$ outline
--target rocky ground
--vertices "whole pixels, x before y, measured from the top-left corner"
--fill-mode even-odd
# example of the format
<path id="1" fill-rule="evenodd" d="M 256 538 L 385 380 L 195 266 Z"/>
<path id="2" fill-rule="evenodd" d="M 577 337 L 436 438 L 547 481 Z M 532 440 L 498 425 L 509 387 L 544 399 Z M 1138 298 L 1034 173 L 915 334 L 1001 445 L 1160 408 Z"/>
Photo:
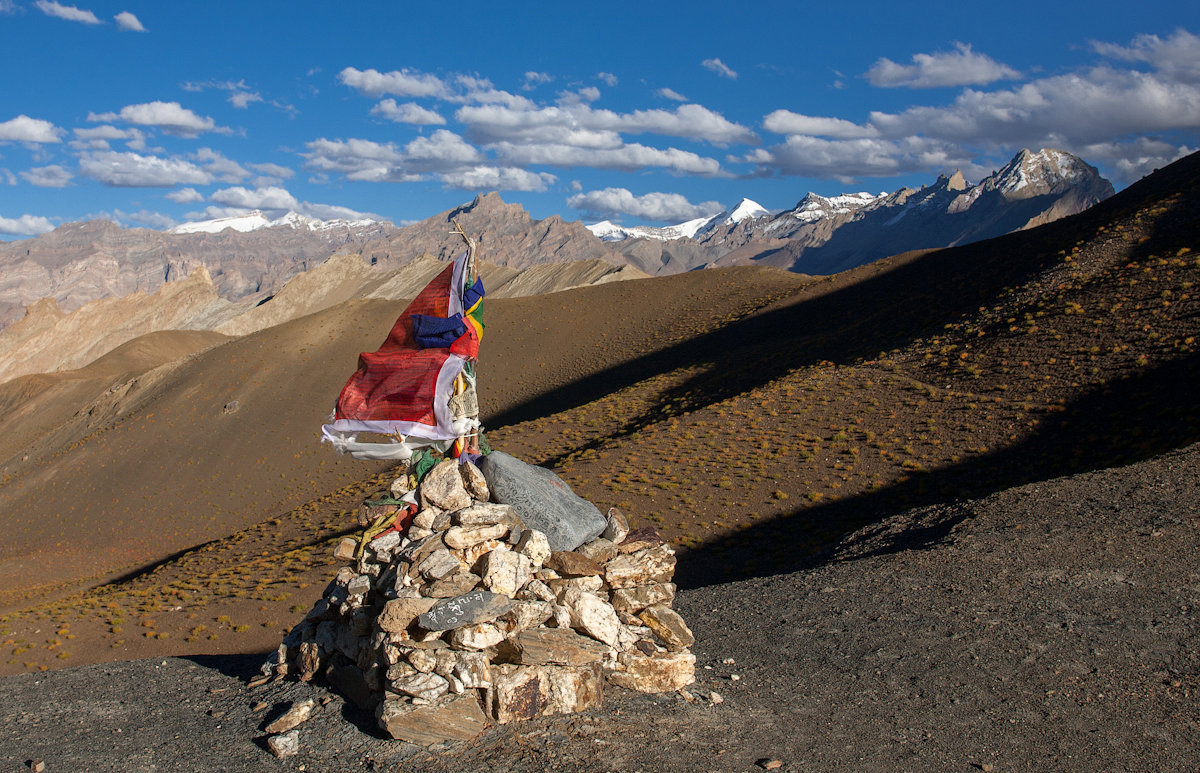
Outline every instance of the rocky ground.
<path id="1" fill-rule="evenodd" d="M 675 604 L 695 631 L 698 682 L 678 693 L 652 697 L 609 688 L 602 710 L 494 727 L 465 745 L 425 749 L 380 738 L 371 720 L 320 688 L 291 681 L 247 687 L 259 659 L 251 656 L 173 658 L 102 664 L 0 679 L 0 768 L 23 771 L 41 759 L 47 771 L 184 770 L 660 771 L 687 770 L 1185 770 L 1200 758 L 1200 654 L 1196 610 L 1200 597 L 1198 444 L 1138 464 L 1018 487 L 977 500 L 908 511 L 860 531 L 806 570 L 682 591 Z M 265 751 L 263 727 L 292 700 L 310 695 L 325 704 L 300 729 L 300 754 L 279 760 Z"/>

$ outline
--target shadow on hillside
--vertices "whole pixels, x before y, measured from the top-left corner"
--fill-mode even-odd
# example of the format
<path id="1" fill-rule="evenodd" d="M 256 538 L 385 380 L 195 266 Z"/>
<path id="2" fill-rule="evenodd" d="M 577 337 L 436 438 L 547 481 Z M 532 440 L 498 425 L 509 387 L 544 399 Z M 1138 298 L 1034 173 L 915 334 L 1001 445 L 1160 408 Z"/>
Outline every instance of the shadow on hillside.
<path id="1" fill-rule="evenodd" d="M 877 545 L 866 555 L 927 548 L 941 541 L 957 523 L 970 516 L 966 508 L 955 505 L 958 500 L 977 499 L 1000 490 L 1044 480 L 1133 463 L 1200 441 L 1200 405 L 1190 392 L 1200 376 L 1200 354 L 1194 354 L 1113 383 L 1068 405 L 1066 411 L 1046 420 L 1029 440 L 957 465 L 913 475 L 901 484 L 824 505 L 805 508 L 696 548 L 679 562 L 675 581 L 682 587 L 695 587 L 749 577 L 789 572 L 821 564 L 833 557 L 832 547 L 848 534 L 909 508 L 944 503 L 952 503 L 935 517 L 903 532 L 887 533 L 881 528 L 863 536 Z"/>
<path id="2" fill-rule="evenodd" d="M 1195 236 L 1195 212 L 1200 210 L 1200 155 L 1193 155 L 1079 215 L 989 241 L 938 251 L 898 264 L 852 284 L 735 322 L 718 330 L 570 384 L 513 409 L 486 418 L 492 428 L 560 412 L 677 368 L 701 366 L 701 372 L 661 395 L 656 405 L 618 430 L 548 461 L 552 466 L 569 455 L 636 432 L 667 417 L 694 411 L 769 383 L 796 368 L 823 363 L 852 364 L 904 346 L 994 302 L 1006 290 L 1016 290 L 1059 260 L 1061 252 L 1098 236 L 1104 228 L 1141 207 L 1161 205 L 1151 237 L 1138 244 L 1120 245 L 1132 260 L 1172 252 Z M 1133 462 L 1200 440 L 1200 410 L 1187 395 L 1198 374 L 1198 359 L 1192 355 L 1148 370 L 1078 398 L 1026 442 L 955 466 L 913 476 L 903 483 L 854 498 L 803 510 L 691 551 L 716 560 L 682 561 L 676 579 L 686 587 L 755 575 L 788 571 L 829 558 L 824 550 L 854 530 L 906 508 L 981 496 L 1016 485 Z M 953 524 L 947 522 L 894 538 L 893 550 L 935 543 Z"/>

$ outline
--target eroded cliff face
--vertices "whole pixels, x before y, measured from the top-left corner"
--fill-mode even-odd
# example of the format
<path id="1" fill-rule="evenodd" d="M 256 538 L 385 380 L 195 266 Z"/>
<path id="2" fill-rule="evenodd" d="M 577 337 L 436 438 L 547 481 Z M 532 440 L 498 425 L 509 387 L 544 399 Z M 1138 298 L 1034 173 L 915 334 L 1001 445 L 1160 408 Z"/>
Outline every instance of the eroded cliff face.
<path id="1" fill-rule="evenodd" d="M 396 229 L 389 223 L 370 223 L 339 229 L 317 230 L 281 226 L 246 232 L 232 231 L 174 234 L 145 229 L 124 229 L 106 220 L 67 224 L 36 238 L 0 245 L 0 326 L 21 318 L 25 307 L 42 298 L 54 298 L 64 311 L 71 311 L 97 299 L 121 297 L 139 292 L 152 293 L 165 284 L 187 278 L 200 268 L 206 269 L 219 296 L 232 301 L 254 296 L 265 297 L 281 287 L 291 276 L 320 264 L 338 249 L 351 248 Z"/>

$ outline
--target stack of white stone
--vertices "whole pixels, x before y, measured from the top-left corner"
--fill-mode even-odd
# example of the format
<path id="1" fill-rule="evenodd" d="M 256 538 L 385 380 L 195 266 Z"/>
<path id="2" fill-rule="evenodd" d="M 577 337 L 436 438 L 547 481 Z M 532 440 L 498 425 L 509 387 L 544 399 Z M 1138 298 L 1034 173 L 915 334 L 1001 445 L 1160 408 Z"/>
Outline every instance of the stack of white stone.
<path id="1" fill-rule="evenodd" d="M 649 693 L 676 690 L 693 682 L 695 657 L 688 651 L 694 636 L 673 608 L 675 553 L 652 529 L 630 530 L 624 517 L 614 507 L 600 536 L 572 550 L 552 551 L 544 533 L 527 527 L 515 508 L 491 502 L 487 482 L 475 466 L 447 459 L 428 472 L 417 491 L 420 507 L 406 533 L 391 530 L 364 545 L 347 537 L 336 554 L 348 560 L 316 605 L 283 641 L 274 666 L 274 674 L 323 679 L 375 714 L 382 728 L 394 738 L 422 744 L 471 738 L 490 724 L 587 709 L 601 704 L 604 682 Z M 387 511 L 378 508 L 363 521 Z"/>

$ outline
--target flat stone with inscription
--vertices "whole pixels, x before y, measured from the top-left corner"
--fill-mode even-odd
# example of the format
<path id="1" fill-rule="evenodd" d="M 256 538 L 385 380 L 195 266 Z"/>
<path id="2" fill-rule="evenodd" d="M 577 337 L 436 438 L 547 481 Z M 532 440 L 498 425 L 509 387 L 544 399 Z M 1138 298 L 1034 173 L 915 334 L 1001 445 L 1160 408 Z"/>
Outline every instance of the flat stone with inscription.
<path id="1" fill-rule="evenodd" d="M 480 589 L 438 602 L 418 617 L 418 624 L 426 630 L 433 631 L 451 630 L 473 624 L 492 621 L 512 608 L 512 600 L 504 596 Z"/>
<path id="2" fill-rule="evenodd" d="M 557 475 L 547 469 L 526 463 L 502 452 L 494 451 L 480 460 L 479 465 L 494 501 L 514 507 L 527 527 L 544 533 L 552 550 L 569 551 L 599 536 L 609 523 L 593 504 L 575 494 Z"/>

